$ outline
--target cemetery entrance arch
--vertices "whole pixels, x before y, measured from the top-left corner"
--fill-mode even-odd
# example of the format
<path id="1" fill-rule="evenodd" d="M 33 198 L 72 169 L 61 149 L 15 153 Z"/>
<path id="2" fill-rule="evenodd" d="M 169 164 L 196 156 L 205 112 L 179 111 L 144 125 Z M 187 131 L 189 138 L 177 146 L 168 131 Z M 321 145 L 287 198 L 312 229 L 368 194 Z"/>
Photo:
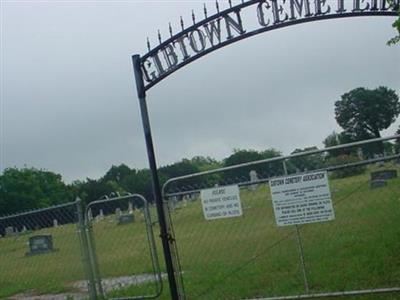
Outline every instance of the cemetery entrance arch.
<path id="1" fill-rule="evenodd" d="M 231 0 L 228 0 L 229 8 L 221 10 L 217 0 L 215 13 L 210 15 L 206 6 L 204 6 L 204 19 L 198 21 L 192 12 L 193 25 L 186 27 L 181 18 L 181 31 L 174 35 L 170 26 L 169 30 L 171 36 L 163 42 L 160 33 L 158 33 L 159 45 L 151 49 L 151 45 L 148 40 L 148 52 L 142 56 L 136 54 L 132 57 L 138 95 L 150 167 L 152 174 L 154 193 L 160 225 L 161 235 L 172 300 L 184 298 L 179 277 L 180 272 L 179 263 L 173 231 L 163 204 L 154 151 L 146 100 L 146 92 L 158 83 L 179 69 L 214 51 L 244 39 L 269 31 L 298 24 L 322 20 L 370 16 L 396 16 L 399 8 L 400 0 L 267 0 L 243 0 L 237 5 L 233 5 Z"/>

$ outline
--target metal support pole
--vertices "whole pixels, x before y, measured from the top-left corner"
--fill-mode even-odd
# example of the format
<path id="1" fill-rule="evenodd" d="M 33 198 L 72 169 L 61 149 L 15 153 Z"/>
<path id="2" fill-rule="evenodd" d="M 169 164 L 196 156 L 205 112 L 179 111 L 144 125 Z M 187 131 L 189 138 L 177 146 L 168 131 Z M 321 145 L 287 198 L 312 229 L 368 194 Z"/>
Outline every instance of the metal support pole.
<path id="1" fill-rule="evenodd" d="M 303 278 L 304 284 L 305 293 L 308 294 L 309 292 L 309 287 L 307 274 L 306 270 L 304 254 L 304 250 L 301 235 L 300 230 L 298 225 L 295 225 L 296 231 L 297 240 L 300 257 L 300 260 Z M 283 168 L 285 176 L 286 175 L 288 175 L 287 167 L 286 165 L 286 161 L 284 160 L 282 160 Z"/>
<path id="2" fill-rule="evenodd" d="M 94 275 L 90 257 L 89 250 L 88 242 L 86 234 L 86 227 L 84 219 L 84 215 L 82 207 L 82 201 L 77 197 L 76 203 L 77 207 L 78 227 L 79 240 L 80 240 L 82 256 L 83 258 L 83 263 L 88 281 L 88 286 L 89 296 L 90 300 L 97 300 L 97 295 Z"/>
<path id="3" fill-rule="evenodd" d="M 303 277 L 304 283 L 305 293 L 308 294 L 309 292 L 309 287 L 306 269 L 305 263 L 304 252 L 301 236 L 300 232 L 299 227 L 298 225 L 295 225 L 297 238 L 301 264 Z"/>
<path id="4" fill-rule="evenodd" d="M 105 299 L 105 296 L 102 284 L 101 279 L 98 262 L 98 260 L 93 233 L 93 226 L 91 220 L 86 219 L 86 232 L 90 257 L 94 279 L 97 284 L 97 288 L 99 292 L 98 300 L 99 299 Z"/>
<path id="5" fill-rule="evenodd" d="M 146 143 L 148 158 L 152 176 L 153 190 L 160 227 L 160 235 L 162 242 L 164 255 L 170 288 L 171 298 L 173 300 L 179 300 L 177 280 L 176 280 L 172 254 L 171 251 L 171 246 L 173 246 L 174 240 L 169 231 L 165 216 L 158 174 L 152 138 L 150 124 L 147 107 L 145 90 L 143 80 L 142 70 L 140 64 L 140 56 L 135 54 L 132 58 L 137 90 L 140 106 L 142 121 Z"/>

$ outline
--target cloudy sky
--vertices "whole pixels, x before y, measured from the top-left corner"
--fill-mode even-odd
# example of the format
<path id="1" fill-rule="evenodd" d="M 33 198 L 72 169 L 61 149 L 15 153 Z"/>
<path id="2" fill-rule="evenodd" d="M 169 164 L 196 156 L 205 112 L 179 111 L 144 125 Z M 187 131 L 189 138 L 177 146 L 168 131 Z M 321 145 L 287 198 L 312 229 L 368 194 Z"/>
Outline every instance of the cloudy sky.
<path id="1" fill-rule="evenodd" d="M 158 29 L 166 36 L 169 21 L 177 29 L 180 15 L 189 21 L 192 8 L 201 13 L 203 1 L 9 1 L 1 0 L 1 168 L 30 166 L 47 169 L 62 174 L 67 182 L 77 179 L 98 178 L 112 165 L 123 163 L 136 168 L 147 167 L 147 158 L 131 64 L 131 54 L 146 52 L 146 37 L 155 43 Z M 321 145 L 321 141 L 334 130 L 340 130 L 334 120 L 334 103 L 343 93 L 360 86 L 371 88 L 384 85 L 400 91 L 400 48 L 386 46 L 386 41 L 396 33 L 391 26 L 394 17 L 364 17 L 310 23 L 268 32 L 232 45 L 200 59 L 172 75 L 149 91 L 148 102 L 158 162 L 163 165 L 196 155 L 210 156 L 220 159 L 230 154 L 233 148 L 251 148 L 260 150 L 273 147 L 287 154 L 296 148 Z M 393 134 L 399 121 L 382 134 Z"/>

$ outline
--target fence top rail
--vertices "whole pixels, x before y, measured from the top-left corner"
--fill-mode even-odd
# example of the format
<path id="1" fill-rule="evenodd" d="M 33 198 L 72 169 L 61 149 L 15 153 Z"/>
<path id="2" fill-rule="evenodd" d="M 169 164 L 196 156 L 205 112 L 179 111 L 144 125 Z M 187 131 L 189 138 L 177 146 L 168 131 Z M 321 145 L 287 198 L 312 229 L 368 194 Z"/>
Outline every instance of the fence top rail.
<path id="1" fill-rule="evenodd" d="M 130 194 L 130 193 L 128 194 L 123 196 L 119 196 L 110 198 L 106 198 L 97 200 L 90 202 L 86 209 L 87 211 L 94 205 L 103 203 L 108 202 L 122 200 L 132 198 L 138 198 L 142 200 L 145 205 L 147 205 L 147 201 L 142 195 L 138 194 Z"/>
<path id="2" fill-rule="evenodd" d="M 162 191 L 165 196 L 165 188 L 171 183 L 180 180 L 192 178 L 216 173 L 235 169 L 243 167 L 251 166 L 256 165 L 262 163 L 266 163 L 286 160 L 287 159 L 305 156 L 347 148 L 365 145 L 371 143 L 384 141 L 396 139 L 400 139 L 400 134 L 398 135 L 393 135 L 385 137 L 371 139 L 349 143 L 340 145 L 307 151 L 292 154 L 284 156 L 280 156 L 254 161 L 239 164 L 210 170 L 189 174 L 168 179 L 164 184 L 162 188 Z"/>
<path id="3" fill-rule="evenodd" d="M 49 207 L 37 209 L 26 211 L 16 213 L 8 215 L 2 216 L 0 216 L 0 221 L 12 218 L 24 216 L 28 215 L 33 214 L 39 213 L 51 210 L 58 209 L 74 205 L 76 205 L 82 201 L 82 200 L 78 198 L 74 201 L 65 203 Z"/>
<path id="4" fill-rule="evenodd" d="M 397 155 L 392 155 L 380 158 L 371 159 L 355 162 L 343 164 L 336 166 L 332 166 L 324 168 L 293 174 L 289 174 L 288 176 L 294 176 L 303 175 L 312 172 L 316 172 L 325 171 L 330 172 L 346 168 L 352 167 L 356 167 L 370 164 L 384 161 L 388 161 L 400 158 L 400 154 L 395 154 Z M 257 184 L 268 183 L 272 179 L 277 177 L 273 176 L 272 177 L 264 178 L 253 181 L 247 181 L 236 183 L 239 187 L 243 187 L 252 185 Z M 200 193 L 202 189 L 198 187 L 197 189 L 181 191 L 177 192 L 167 193 L 163 196 L 169 197 L 186 195 L 191 194 Z"/>

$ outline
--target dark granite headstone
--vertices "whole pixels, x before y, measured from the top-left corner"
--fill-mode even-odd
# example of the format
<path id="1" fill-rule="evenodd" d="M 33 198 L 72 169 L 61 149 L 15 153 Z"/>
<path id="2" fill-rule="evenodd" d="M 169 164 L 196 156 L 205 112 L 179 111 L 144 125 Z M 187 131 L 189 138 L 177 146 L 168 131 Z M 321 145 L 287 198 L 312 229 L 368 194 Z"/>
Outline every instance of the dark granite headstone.
<path id="1" fill-rule="evenodd" d="M 383 187 L 385 187 L 387 184 L 386 180 L 374 180 L 370 182 L 370 185 L 371 189 Z"/>
<path id="2" fill-rule="evenodd" d="M 133 223 L 134 221 L 134 215 L 132 214 L 123 214 L 118 217 L 118 225 Z"/>
<path id="3" fill-rule="evenodd" d="M 30 252 L 26 254 L 31 255 L 45 253 L 53 251 L 53 240 L 51 235 L 36 235 L 38 236 L 33 236 L 29 238 L 29 244 Z"/>
<path id="4" fill-rule="evenodd" d="M 371 172 L 371 181 L 380 180 L 387 180 L 395 178 L 397 178 L 397 170 L 381 170 L 377 171 Z"/>

